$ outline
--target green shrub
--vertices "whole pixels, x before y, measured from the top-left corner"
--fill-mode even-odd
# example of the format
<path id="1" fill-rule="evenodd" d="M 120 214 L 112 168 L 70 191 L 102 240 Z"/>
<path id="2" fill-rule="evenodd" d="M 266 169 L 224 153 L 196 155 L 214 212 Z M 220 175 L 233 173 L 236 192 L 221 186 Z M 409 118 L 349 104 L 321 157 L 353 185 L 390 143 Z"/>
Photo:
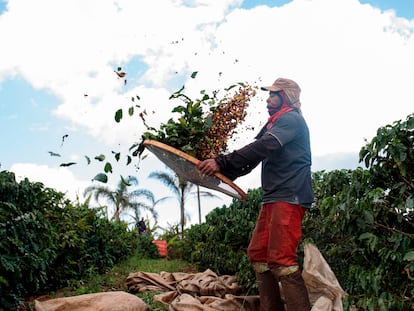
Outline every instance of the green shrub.
<path id="1" fill-rule="evenodd" d="M 13 309 L 17 303 L 21 302 L 24 295 L 38 291 L 48 283 L 47 269 L 51 266 L 57 256 L 58 248 L 56 243 L 57 233 L 53 223 L 48 220 L 48 210 L 59 209 L 67 203 L 62 195 L 49 189 L 44 189 L 42 183 L 31 183 L 26 179 L 17 184 L 13 173 L 2 171 L 0 177 L 0 267 L 0 308 Z"/>
<path id="2" fill-rule="evenodd" d="M 26 296 L 42 293 L 46 291 L 70 284 L 72 279 L 81 279 L 93 273 L 102 273 L 118 262 L 127 258 L 134 253 L 137 247 L 137 237 L 135 231 L 129 231 L 126 224 L 122 222 L 113 222 L 101 217 L 99 209 L 90 209 L 87 202 L 83 204 L 78 203 L 73 204 L 65 198 L 63 194 L 49 188 L 45 188 L 42 183 L 31 183 L 27 178 L 17 183 L 14 174 L 3 170 L 0 175 L 0 309 L 13 310 Z"/>
<path id="3" fill-rule="evenodd" d="M 351 305 L 361 310 L 413 310 L 414 300 L 414 134 L 414 113 L 404 121 L 398 121 L 379 129 L 375 138 L 360 150 L 360 161 L 366 163 L 367 169 L 323 171 L 313 173 L 313 186 L 316 200 L 315 206 L 306 213 L 303 224 L 303 240 L 299 248 L 299 262 L 303 261 L 303 244 L 310 241 L 316 245 L 329 264 L 347 295 L 344 301 L 344 307 L 347 311 Z M 185 232 L 184 249 L 185 259 L 190 261 L 200 269 L 210 268 L 220 274 L 236 274 L 239 282 L 250 293 L 255 293 L 254 275 L 246 256 L 246 250 L 260 207 L 261 196 L 259 190 L 249 191 L 249 198 L 246 202 L 234 201 L 227 207 L 217 208 L 207 215 L 205 224 L 193 226 Z"/>
<path id="4" fill-rule="evenodd" d="M 137 251 L 140 257 L 140 258 L 155 259 L 160 258 L 157 246 L 151 241 L 153 241 L 152 237 L 144 235 L 137 235 Z"/>

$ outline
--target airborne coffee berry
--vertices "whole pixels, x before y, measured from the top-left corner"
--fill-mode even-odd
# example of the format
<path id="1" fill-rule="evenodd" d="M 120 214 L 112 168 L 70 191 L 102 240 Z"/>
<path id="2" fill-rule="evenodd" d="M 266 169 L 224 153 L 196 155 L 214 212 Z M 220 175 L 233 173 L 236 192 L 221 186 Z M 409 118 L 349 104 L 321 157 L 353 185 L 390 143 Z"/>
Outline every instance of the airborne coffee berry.
<path id="1" fill-rule="evenodd" d="M 196 155 L 198 159 L 202 160 L 214 157 L 227 150 L 227 142 L 235 133 L 236 127 L 243 122 L 247 114 L 246 109 L 251 98 L 256 95 L 256 90 L 251 86 L 247 84 L 243 84 L 231 98 L 225 98 L 216 106 L 211 109 L 212 113 L 206 117 L 211 119 L 211 127 L 206 126 L 206 136 L 200 141 Z"/>

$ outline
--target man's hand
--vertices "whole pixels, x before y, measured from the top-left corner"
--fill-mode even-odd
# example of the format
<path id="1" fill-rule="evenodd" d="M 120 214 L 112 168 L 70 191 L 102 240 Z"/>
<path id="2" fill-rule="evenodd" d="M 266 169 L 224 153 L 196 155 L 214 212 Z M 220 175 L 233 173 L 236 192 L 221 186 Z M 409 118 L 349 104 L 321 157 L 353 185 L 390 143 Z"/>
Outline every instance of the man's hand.
<path id="1" fill-rule="evenodd" d="M 212 175 L 217 172 L 219 172 L 220 168 L 216 161 L 213 159 L 209 159 L 199 162 L 197 166 L 199 170 L 203 173 L 207 175 Z"/>

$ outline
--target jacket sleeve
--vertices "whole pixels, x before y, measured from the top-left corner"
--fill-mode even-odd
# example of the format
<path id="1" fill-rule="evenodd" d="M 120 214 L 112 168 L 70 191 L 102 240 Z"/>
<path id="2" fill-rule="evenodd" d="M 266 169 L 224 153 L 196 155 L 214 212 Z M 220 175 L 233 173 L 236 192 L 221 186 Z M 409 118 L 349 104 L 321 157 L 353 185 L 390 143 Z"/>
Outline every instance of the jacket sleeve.
<path id="1" fill-rule="evenodd" d="M 262 137 L 252 143 L 249 144 L 244 147 L 226 155 L 220 155 L 215 158 L 216 161 L 220 167 L 220 172 L 231 180 L 235 180 L 236 178 L 250 173 L 259 163 L 281 147 L 280 143 L 274 136 L 269 133 L 265 133 Z"/>

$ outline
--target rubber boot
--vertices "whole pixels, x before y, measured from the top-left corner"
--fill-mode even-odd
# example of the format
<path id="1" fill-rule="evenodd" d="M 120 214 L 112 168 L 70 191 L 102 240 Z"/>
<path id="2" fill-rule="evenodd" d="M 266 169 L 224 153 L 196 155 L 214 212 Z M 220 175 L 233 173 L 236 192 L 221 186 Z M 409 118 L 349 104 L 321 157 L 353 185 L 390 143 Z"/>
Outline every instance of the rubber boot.
<path id="1" fill-rule="evenodd" d="M 259 290 L 260 300 L 260 311 L 285 311 L 284 305 L 281 299 L 279 286 L 279 282 L 275 278 L 270 270 L 260 273 L 256 272 L 256 278 Z"/>
<path id="2" fill-rule="evenodd" d="M 288 311 L 307 311 L 311 310 L 311 307 L 309 299 L 308 292 L 303 279 L 300 271 L 297 271 L 291 274 L 280 276 L 280 280 L 284 297 L 285 303 Z"/>

